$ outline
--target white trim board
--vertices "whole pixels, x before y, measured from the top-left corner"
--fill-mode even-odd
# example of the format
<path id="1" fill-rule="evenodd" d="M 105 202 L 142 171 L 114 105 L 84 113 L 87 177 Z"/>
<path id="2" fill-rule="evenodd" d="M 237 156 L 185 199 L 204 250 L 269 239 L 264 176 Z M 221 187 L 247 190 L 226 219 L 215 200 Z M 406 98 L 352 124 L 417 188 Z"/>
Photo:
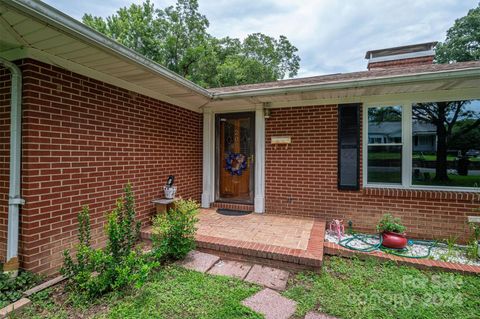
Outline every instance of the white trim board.
<path id="1" fill-rule="evenodd" d="M 202 208 L 209 208 L 211 204 L 215 201 L 215 181 L 216 177 L 215 170 L 215 128 L 215 114 L 236 113 L 240 111 L 220 112 L 215 112 L 209 107 L 203 108 L 204 115 L 203 119 L 204 121 L 203 126 L 204 130 L 203 135 L 203 179 L 202 202 L 201 204 Z M 257 213 L 263 213 L 265 210 L 265 200 L 264 196 L 265 188 L 265 122 L 263 106 L 257 106 L 256 108 L 244 109 L 243 111 L 255 112 L 255 163 L 254 186 L 254 211 Z"/>

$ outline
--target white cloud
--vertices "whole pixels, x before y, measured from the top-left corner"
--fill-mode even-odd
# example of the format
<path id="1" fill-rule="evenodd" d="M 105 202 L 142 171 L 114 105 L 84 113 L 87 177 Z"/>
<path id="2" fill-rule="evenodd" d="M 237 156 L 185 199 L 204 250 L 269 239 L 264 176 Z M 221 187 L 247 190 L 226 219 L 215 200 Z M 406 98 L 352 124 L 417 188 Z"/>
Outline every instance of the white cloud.
<path id="1" fill-rule="evenodd" d="M 322 74 L 363 70 L 367 67 L 363 56 L 367 50 L 430 41 L 443 41 L 447 30 L 457 18 L 464 16 L 468 10 L 477 6 L 479 0 L 405 0 L 401 1 L 367 0 L 305 0 L 301 1 L 281 0 L 200 0 L 200 10 L 210 21 L 210 32 L 217 37 L 227 36 L 243 38 L 249 33 L 260 32 L 274 36 L 285 35 L 299 50 L 299 54 L 302 60 L 299 76 L 308 76 Z M 102 16 L 110 15 L 118 8 L 133 2 L 140 3 L 140 0 L 131 1 L 127 0 L 85 0 L 78 2 L 67 0 L 45 0 L 51 5 L 78 19 L 86 12 Z M 174 4 L 174 0 L 156 0 L 155 5 L 159 8 Z"/>

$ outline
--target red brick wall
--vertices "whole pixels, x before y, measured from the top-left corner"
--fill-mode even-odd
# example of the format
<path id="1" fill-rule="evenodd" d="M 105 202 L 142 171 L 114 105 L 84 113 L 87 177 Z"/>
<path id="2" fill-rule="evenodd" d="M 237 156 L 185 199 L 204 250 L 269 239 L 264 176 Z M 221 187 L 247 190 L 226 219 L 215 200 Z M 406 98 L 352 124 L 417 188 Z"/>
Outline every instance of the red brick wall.
<path id="1" fill-rule="evenodd" d="M 328 220 L 335 218 L 344 219 L 346 225 L 348 220 L 352 220 L 356 229 L 373 232 L 378 219 L 388 211 L 402 218 L 411 236 L 422 238 L 445 238 L 458 235 L 465 241 L 466 217 L 472 213 L 472 208 L 480 206 L 480 197 L 467 193 L 427 191 L 381 190 L 363 189 L 359 191 L 337 191 L 337 105 L 272 109 L 271 116 L 266 122 L 266 213 L 287 214 L 305 216 L 313 216 Z M 277 145 L 276 149 L 269 142 L 272 136 L 291 136 L 292 144 L 286 149 Z"/>
<path id="2" fill-rule="evenodd" d="M 373 62 L 368 64 L 368 70 L 377 69 L 381 69 L 392 68 L 412 66 L 425 65 L 432 64 L 434 59 L 434 56 L 425 56 L 427 57 L 422 57 L 402 59 L 395 60 L 389 61 L 377 62 Z"/>
<path id="3" fill-rule="evenodd" d="M 7 70 L 0 67 L 0 263 L 5 261 L 6 254 L 7 232 L 8 201 L 9 173 L 9 146 L 10 110 L 10 74 Z"/>
<path id="4" fill-rule="evenodd" d="M 152 200 L 161 196 L 167 175 L 174 174 L 179 196 L 199 200 L 201 192 L 202 131 L 202 115 L 143 96 L 45 64 L 31 60 L 20 62 L 24 80 L 23 146 L 22 193 L 26 203 L 21 212 L 21 248 L 22 266 L 35 272 L 52 273 L 61 265 L 63 250 L 72 246 L 76 241 L 77 215 L 82 205 L 89 205 L 92 219 L 92 232 L 100 245 L 102 241 L 103 226 L 107 212 L 112 209 L 126 182 L 132 182 L 136 199 L 137 215 L 144 223 L 148 222 L 154 210 Z"/>

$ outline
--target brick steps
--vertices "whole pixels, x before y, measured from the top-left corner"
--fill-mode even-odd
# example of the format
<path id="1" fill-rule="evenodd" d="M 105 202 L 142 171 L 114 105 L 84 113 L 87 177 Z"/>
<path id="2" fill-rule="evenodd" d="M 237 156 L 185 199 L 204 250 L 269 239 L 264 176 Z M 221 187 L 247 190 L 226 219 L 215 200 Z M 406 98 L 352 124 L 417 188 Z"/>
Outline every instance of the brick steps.
<path id="1" fill-rule="evenodd" d="M 246 261 L 295 271 L 304 270 L 312 270 L 317 271 L 321 269 L 323 257 L 323 242 L 325 227 L 325 222 L 321 221 L 315 221 L 311 233 L 310 239 L 306 250 L 300 249 L 293 249 L 285 247 L 231 239 L 209 236 L 197 234 L 196 239 L 197 250 L 217 255 L 223 258 L 238 261 Z M 147 227 L 141 230 L 141 238 L 146 241 L 149 241 L 151 237 L 151 227 Z"/>

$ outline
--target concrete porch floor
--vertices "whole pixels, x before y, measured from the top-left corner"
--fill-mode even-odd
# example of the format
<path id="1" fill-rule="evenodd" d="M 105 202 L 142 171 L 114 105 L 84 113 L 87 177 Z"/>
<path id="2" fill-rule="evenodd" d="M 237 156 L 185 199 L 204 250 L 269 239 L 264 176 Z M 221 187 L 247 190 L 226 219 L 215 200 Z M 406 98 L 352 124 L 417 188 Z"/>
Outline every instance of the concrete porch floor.
<path id="1" fill-rule="evenodd" d="M 244 216 L 227 216 L 216 213 L 216 209 L 202 209 L 199 214 L 198 230 L 196 235 L 197 249 L 203 251 L 212 253 L 228 259 L 254 262 L 272 266 L 295 270 L 300 269 L 318 270 L 322 263 L 325 226 L 325 222 L 317 219 L 252 213 Z M 142 230 L 142 238 L 149 239 L 151 232 L 151 226 Z"/>

